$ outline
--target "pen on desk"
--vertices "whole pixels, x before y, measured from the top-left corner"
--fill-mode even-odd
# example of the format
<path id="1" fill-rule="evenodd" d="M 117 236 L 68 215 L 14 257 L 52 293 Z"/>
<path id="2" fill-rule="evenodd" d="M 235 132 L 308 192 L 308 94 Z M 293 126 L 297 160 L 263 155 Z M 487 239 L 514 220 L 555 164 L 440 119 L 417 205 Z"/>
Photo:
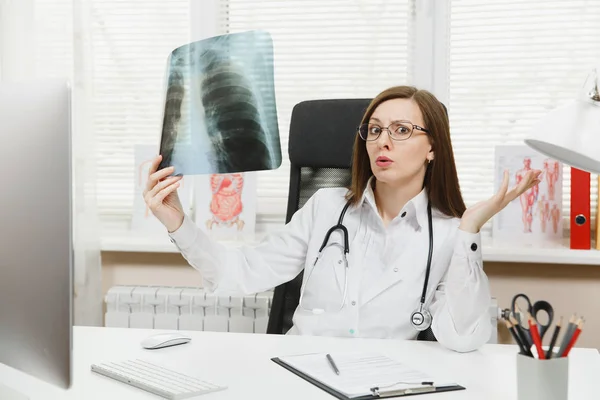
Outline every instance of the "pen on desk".
<path id="1" fill-rule="evenodd" d="M 557 338 L 562 324 L 563 318 L 561 317 L 559 321 L 556 325 L 547 351 L 546 356 L 547 359 L 551 359 L 554 355 L 553 353 L 553 349 L 556 343 Z"/>
<path id="2" fill-rule="evenodd" d="M 566 327 L 565 332 L 563 336 L 561 344 L 557 353 L 557 357 L 561 357 L 573 334 L 577 325 L 576 324 L 576 316 L 574 313 L 570 318 L 568 326 Z"/>
<path id="3" fill-rule="evenodd" d="M 326 357 L 330 365 L 336 374 L 339 375 L 340 373 L 340 372 L 335 363 L 333 359 L 330 354 L 327 354 Z"/>
<path id="4" fill-rule="evenodd" d="M 516 332 L 520 339 L 522 344 L 523 344 L 523 348 L 525 351 L 525 355 L 530 356 L 528 357 L 533 357 L 528 340 L 525 338 L 524 333 L 522 327 L 519 326 L 519 322 L 512 316 L 510 316 L 510 321 L 514 327 Z"/>
<path id="5" fill-rule="evenodd" d="M 567 357 L 570 351 L 574 345 L 577 340 L 582 329 L 583 328 L 584 320 L 585 319 L 581 318 L 569 342 L 564 351 L 561 355 L 561 357 Z"/>

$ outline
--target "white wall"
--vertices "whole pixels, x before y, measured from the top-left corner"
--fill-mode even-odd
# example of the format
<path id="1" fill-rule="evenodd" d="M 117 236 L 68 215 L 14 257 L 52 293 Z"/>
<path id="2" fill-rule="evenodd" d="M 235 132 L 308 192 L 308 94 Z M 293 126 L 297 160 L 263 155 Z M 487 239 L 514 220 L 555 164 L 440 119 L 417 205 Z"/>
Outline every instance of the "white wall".
<path id="1" fill-rule="evenodd" d="M 484 268 L 489 277 L 493 296 L 497 298 L 500 307 L 508 309 L 513 294 L 524 292 L 533 300 L 543 299 L 551 302 L 554 307 L 557 318 L 562 315 L 566 321 L 574 311 L 586 318 L 586 324 L 578 342 L 578 346 L 600 348 L 600 319 L 598 313 L 600 302 L 600 266 L 578 265 L 502 263 L 485 262 Z M 168 253 L 145 253 L 103 252 L 103 283 L 104 293 L 114 285 L 155 285 L 202 286 L 200 274 L 188 265 L 181 255 Z M 498 339 L 500 343 L 511 343 L 511 337 L 507 330 L 501 326 Z"/>

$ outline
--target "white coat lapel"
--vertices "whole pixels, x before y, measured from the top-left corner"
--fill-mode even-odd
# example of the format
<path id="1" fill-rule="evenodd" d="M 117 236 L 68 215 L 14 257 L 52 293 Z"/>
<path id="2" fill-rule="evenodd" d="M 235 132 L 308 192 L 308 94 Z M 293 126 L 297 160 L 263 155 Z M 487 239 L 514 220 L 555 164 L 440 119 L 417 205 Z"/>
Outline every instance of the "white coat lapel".
<path id="1" fill-rule="evenodd" d="M 413 234 L 410 239 L 401 250 L 393 254 L 390 260 L 382 260 L 385 264 L 384 271 L 373 279 L 368 278 L 363 280 L 361 295 L 361 304 L 365 304 L 372 300 L 387 290 L 395 286 L 401 281 L 405 280 L 409 282 L 414 278 L 415 274 L 419 274 L 424 271 L 426 262 L 426 254 L 422 251 L 423 245 L 416 245 L 422 239 L 422 235 L 418 234 Z M 366 265 L 365 271 L 363 277 L 367 274 L 369 269 Z M 367 257 L 364 262 L 369 262 Z"/>

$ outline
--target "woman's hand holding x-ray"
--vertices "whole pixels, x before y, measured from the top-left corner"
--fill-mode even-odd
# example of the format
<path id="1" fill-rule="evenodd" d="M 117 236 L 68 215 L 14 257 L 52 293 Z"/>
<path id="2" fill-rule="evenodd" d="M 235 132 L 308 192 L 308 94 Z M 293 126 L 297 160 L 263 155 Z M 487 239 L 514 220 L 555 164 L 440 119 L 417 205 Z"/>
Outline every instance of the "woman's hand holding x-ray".
<path id="1" fill-rule="evenodd" d="M 539 177 L 542 171 L 533 169 L 526 173 L 522 180 L 514 187 L 508 190 L 509 180 L 509 172 L 505 171 L 502 183 L 498 192 L 488 200 L 482 201 L 467 209 L 463 214 L 460 225 L 460 229 L 473 233 L 477 233 L 489 219 L 506 207 L 511 202 L 533 187 L 540 183 Z"/>
<path id="2" fill-rule="evenodd" d="M 145 201 L 155 217 L 166 227 L 169 232 L 173 232 L 179 228 L 183 222 L 184 216 L 184 211 L 177 193 L 177 189 L 180 185 L 181 176 L 168 176 L 174 172 L 173 167 L 168 167 L 157 171 L 158 166 L 162 160 L 162 156 L 158 155 L 153 161 L 150 167 L 146 187 L 143 193 Z"/>

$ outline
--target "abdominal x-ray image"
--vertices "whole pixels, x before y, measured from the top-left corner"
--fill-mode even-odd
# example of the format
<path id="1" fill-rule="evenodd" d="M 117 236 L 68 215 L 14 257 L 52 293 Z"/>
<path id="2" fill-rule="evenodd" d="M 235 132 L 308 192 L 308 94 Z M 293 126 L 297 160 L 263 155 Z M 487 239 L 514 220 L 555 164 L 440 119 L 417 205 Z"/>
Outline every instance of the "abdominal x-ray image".
<path id="1" fill-rule="evenodd" d="M 176 48 L 168 57 L 166 74 L 165 101 L 160 151 L 163 158 L 159 168 L 174 166 L 176 175 L 189 175 L 229 173 L 277 169 L 282 161 L 274 88 L 273 67 L 273 48 L 271 36 L 265 31 L 249 31 L 218 36 L 198 41 Z"/>

